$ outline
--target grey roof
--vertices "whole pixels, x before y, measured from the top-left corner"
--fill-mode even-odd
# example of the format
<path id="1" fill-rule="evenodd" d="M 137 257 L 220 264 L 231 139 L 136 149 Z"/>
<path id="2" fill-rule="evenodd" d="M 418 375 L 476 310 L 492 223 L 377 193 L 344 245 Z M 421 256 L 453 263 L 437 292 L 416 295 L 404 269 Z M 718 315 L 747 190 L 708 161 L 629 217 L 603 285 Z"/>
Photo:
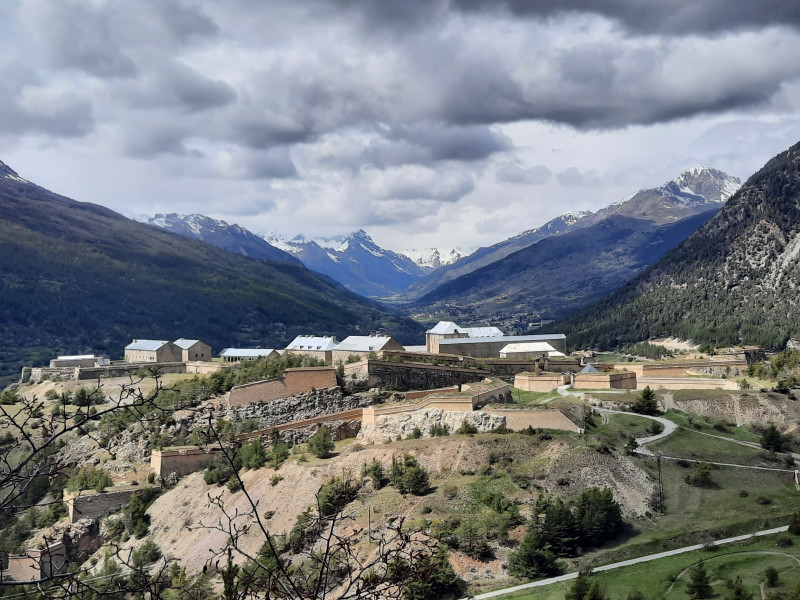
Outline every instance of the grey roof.
<path id="1" fill-rule="evenodd" d="M 457 324 L 453 322 L 449 321 L 440 321 L 432 328 L 426 331 L 426 334 L 451 334 L 456 332 L 459 328 Z"/>
<path id="2" fill-rule="evenodd" d="M 219 357 L 231 357 L 252 358 L 256 357 L 267 356 L 278 351 L 274 349 L 267 349 L 235 348 L 226 348 L 219 352 Z"/>
<path id="3" fill-rule="evenodd" d="M 463 328 L 459 327 L 458 331 L 462 333 L 467 333 L 470 338 L 501 337 L 505 334 L 498 328 L 493 326 L 484 326 L 482 327 L 475 327 Z"/>
<path id="4" fill-rule="evenodd" d="M 299 335 L 288 345 L 286 347 L 287 350 L 298 350 L 321 351 L 333 350 L 337 344 L 335 337 L 325 336 L 313 336 Z"/>
<path id="5" fill-rule="evenodd" d="M 382 350 L 384 346 L 393 339 L 389 336 L 349 336 L 334 348 L 339 351 L 366 352 Z"/>
<path id="6" fill-rule="evenodd" d="M 185 350 L 190 348 L 194 345 L 198 343 L 202 343 L 201 340 L 180 338 L 174 342 L 177 346 Z"/>
<path id="7" fill-rule="evenodd" d="M 170 342 L 166 340 L 158 340 L 136 339 L 124 348 L 127 350 L 134 350 L 155 351 L 159 349 Z"/>
<path id="8" fill-rule="evenodd" d="M 599 373 L 599 372 L 593 365 L 589 364 L 588 364 L 579 372 L 582 373 Z"/>
<path id="9" fill-rule="evenodd" d="M 539 335 L 515 336 L 499 336 L 493 339 L 481 338 L 459 338 L 443 339 L 439 341 L 439 345 L 462 344 L 470 344 L 492 342 L 505 342 L 509 343 L 520 342 L 529 342 L 555 340 L 559 340 L 566 339 L 565 334 L 543 334 Z"/>
<path id="10" fill-rule="evenodd" d="M 507 345 L 500 350 L 501 353 L 512 353 L 535 352 L 541 352 L 548 353 L 556 351 L 551 345 L 546 342 L 518 342 L 516 343 L 511 343 Z"/>

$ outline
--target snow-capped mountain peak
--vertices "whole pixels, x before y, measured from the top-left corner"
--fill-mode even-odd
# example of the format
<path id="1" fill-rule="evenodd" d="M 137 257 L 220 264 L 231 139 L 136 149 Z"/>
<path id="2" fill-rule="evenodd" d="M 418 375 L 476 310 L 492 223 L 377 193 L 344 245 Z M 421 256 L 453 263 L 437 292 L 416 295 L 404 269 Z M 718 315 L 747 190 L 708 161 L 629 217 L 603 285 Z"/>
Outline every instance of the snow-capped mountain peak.
<path id="1" fill-rule="evenodd" d="M 740 188 L 742 184 L 739 178 L 727 174 L 717 169 L 705 166 L 697 166 L 687 170 L 666 185 L 673 183 L 682 191 L 695 195 L 703 197 L 711 202 L 724 202 Z"/>
<path id="2" fill-rule="evenodd" d="M 428 272 L 454 263 L 469 254 L 461 249 L 457 248 L 427 248 L 422 250 L 412 249 L 405 249 L 401 253 L 415 262 L 419 267 Z"/>

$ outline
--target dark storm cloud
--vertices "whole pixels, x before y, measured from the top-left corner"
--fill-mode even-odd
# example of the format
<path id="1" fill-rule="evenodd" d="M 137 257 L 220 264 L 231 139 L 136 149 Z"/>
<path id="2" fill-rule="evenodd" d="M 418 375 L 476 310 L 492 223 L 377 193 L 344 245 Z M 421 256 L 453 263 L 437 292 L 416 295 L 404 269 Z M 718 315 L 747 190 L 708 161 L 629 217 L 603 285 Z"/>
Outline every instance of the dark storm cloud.
<path id="1" fill-rule="evenodd" d="M 691 33 L 712 33 L 732 30 L 751 29 L 775 25 L 800 26 L 800 4 L 793 1 L 777 0 L 561 0 L 554 2 L 547 0 L 453 0 L 453 6 L 470 11 L 496 11 L 501 7 L 514 15 L 537 18 L 558 16 L 572 12 L 584 12 L 600 15 L 617 21 L 632 31 L 647 33 L 664 33 L 681 35 Z"/>
<path id="2" fill-rule="evenodd" d="M 597 15 L 613 20 L 632 32 L 683 35 L 697 33 L 713 33 L 776 26 L 800 27 L 800 4 L 791 0 L 540 0 L 416 0 L 369 0 L 362 2 L 347 0 L 326 0 L 358 14 L 370 25 L 388 29 L 412 30 L 420 26 L 441 20 L 446 15 L 462 14 L 475 15 L 505 15 L 539 20 L 569 16 L 580 13 Z"/>
<path id="3" fill-rule="evenodd" d="M 167 59 L 152 66 L 138 81 L 118 86 L 115 91 L 120 101 L 136 108 L 155 108 L 170 107 L 190 112 L 200 111 L 230 104 L 236 101 L 236 92 L 225 82 L 207 78 L 186 64 L 175 60 Z"/>
<path id="4" fill-rule="evenodd" d="M 349 159 L 355 166 L 369 164 L 380 168 L 408 164 L 426 164 L 441 161 L 460 161 L 471 162 L 485 159 L 497 153 L 511 151 L 512 144 L 509 138 L 492 127 L 486 126 L 450 126 L 442 124 L 420 123 L 418 124 L 376 128 L 379 137 L 372 141 L 362 153 Z"/>
<path id="5" fill-rule="evenodd" d="M 87 3 L 66 0 L 62 2 L 34 2 L 29 5 L 30 18 L 36 21 L 37 28 L 45 44 L 51 65 L 60 69 L 72 69 L 85 72 L 99 78 L 134 77 L 138 71 L 135 62 L 119 46 L 112 33 L 109 13 L 105 10 Z"/>
<path id="6" fill-rule="evenodd" d="M 182 44 L 188 43 L 193 40 L 210 36 L 216 34 L 219 30 L 216 24 L 196 6 L 189 6 L 176 1 L 148 0 L 148 9 L 159 15 L 161 21 L 171 34 Z"/>

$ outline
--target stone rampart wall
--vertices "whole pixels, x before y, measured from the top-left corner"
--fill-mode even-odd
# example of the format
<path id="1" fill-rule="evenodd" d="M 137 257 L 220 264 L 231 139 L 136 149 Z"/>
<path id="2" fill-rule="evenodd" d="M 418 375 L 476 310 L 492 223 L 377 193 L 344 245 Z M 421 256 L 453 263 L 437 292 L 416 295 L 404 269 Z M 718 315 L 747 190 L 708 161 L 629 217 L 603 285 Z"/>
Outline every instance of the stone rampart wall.
<path id="1" fill-rule="evenodd" d="M 495 415 L 501 415 L 505 417 L 507 427 L 516 431 L 528 428 L 529 426 L 538 429 L 551 429 L 578 432 L 581 432 L 581 428 L 559 410 L 552 409 L 540 410 L 516 410 L 492 408 L 485 411 Z"/>
<path id="2" fill-rule="evenodd" d="M 8 555 L 8 567 L 4 573 L 4 578 L 16 581 L 32 581 L 42 579 L 63 572 L 68 563 L 65 545 L 61 542 L 56 542 L 43 549 L 32 549 L 21 555 Z"/>
<path id="3" fill-rule="evenodd" d="M 515 381 L 514 386 L 521 390 L 537 392 L 549 392 L 564 384 L 564 376 L 538 375 L 531 373 L 520 373 L 515 376 Z"/>
<path id="4" fill-rule="evenodd" d="M 116 364 L 102 367 L 80 368 L 76 368 L 74 378 L 77 380 L 88 380 L 97 379 L 103 377 L 121 377 L 133 374 L 140 370 L 158 369 L 159 374 L 174 373 L 186 373 L 186 364 L 182 362 L 172 362 L 170 363 L 142 363 Z"/>
<path id="5" fill-rule="evenodd" d="M 282 398 L 287 398 L 319 388 L 331 388 L 337 385 L 335 369 L 331 367 L 308 367 L 304 368 L 288 369 L 282 378 L 251 383 L 235 387 L 230 391 L 229 402 L 230 406 L 243 406 L 254 403 L 270 402 Z"/>
<path id="6" fill-rule="evenodd" d="M 127 486 L 123 489 L 110 488 L 104 492 L 89 491 L 85 490 L 74 494 L 64 493 L 64 498 L 66 502 L 71 523 L 83 518 L 96 519 L 116 511 L 129 503 L 131 495 L 144 489 L 148 490 L 149 486 Z"/>
<path id="7" fill-rule="evenodd" d="M 643 377 L 638 380 L 638 385 L 637 389 L 643 389 L 647 386 L 653 389 L 678 390 L 684 389 L 693 390 L 708 389 L 731 390 L 739 390 L 739 385 L 735 380 L 693 377 L 668 378 L 648 377 Z"/>
<path id="8" fill-rule="evenodd" d="M 573 386 L 576 388 L 601 389 L 637 389 L 637 378 L 635 373 L 617 372 L 613 373 L 579 373 L 574 375 L 572 379 Z"/>
<path id="9" fill-rule="evenodd" d="M 151 467 L 158 477 L 165 477 L 172 473 L 181 476 L 202 470 L 212 461 L 219 451 L 219 447 L 173 447 L 160 450 L 153 450 L 151 454 Z"/>
<path id="10" fill-rule="evenodd" d="M 425 363 L 406 363 L 389 361 L 369 360 L 368 364 L 369 380 L 371 385 L 379 386 L 398 391 L 419 390 L 433 389 L 480 381 L 492 374 L 488 370 L 459 368 L 459 367 L 432 365 Z"/>
<path id="11" fill-rule="evenodd" d="M 291 397 L 274 400 L 270 402 L 252 404 L 241 406 L 231 406 L 227 412 L 226 418 L 233 423 L 250 419 L 258 420 L 258 429 L 265 429 L 289 423 L 369 406 L 380 401 L 372 396 L 344 396 L 340 387 L 318 389 Z"/>

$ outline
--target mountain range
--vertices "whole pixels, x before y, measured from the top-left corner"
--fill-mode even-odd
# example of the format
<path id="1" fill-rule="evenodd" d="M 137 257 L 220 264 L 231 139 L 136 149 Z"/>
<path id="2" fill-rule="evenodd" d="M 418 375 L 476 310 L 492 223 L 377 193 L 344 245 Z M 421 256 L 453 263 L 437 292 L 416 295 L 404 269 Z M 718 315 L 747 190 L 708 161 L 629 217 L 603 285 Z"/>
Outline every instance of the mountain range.
<path id="1" fill-rule="evenodd" d="M 566 332 L 573 347 L 614 347 L 627 342 L 670 336 L 722 345 L 741 343 L 780 349 L 788 339 L 800 337 L 800 304 L 797 300 L 800 273 L 800 143 L 774 158 L 747 180 L 744 186 L 706 223 L 670 252 L 612 294 L 555 327 Z"/>
<path id="2" fill-rule="evenodd" d="M 440 277 L 448 271 L 466 271 L 462 275 L 441 284 L 409 305 L 406 313 L 429 318 L 447 318 L 466 321 L 490 319 L 508 329 L 524 330 L 530 322 L 540 318 L 559 318 L 579 309 L 611 292 L 679 243 L 711 217 L 740 185 L 739 180 L 714 169 L 704 167 L 691 170 L 657 188 L 640 191 L 629 198 L 593 213 L 568 214 L 537 228 L 478 252 L 417 282 L 413 287 L 420 289 L 433 277 Z"/>
<path id="3" fill-rule="evenodd" d="M 314 273 L 292 259 L 269 260 L 248 258 L 216 247 L 131 220 L 101 206 L 70 200 L 25 180 L 0 161 L 0 376 L 6 380 L 16 375 L 21 364 L 40 364 L 58 353 L 100 352 L 117 358 L 132 338 L 174 339 L 181 337 L 202 339 L 217 349 L 226 346 L 283 346 L 296 335 L 303 333 L 345 335 L 385 329 L 403 343 L 420 343 L 423 327 L 351 292 L 327 278 Z"/>
<path id="4" fill-rule="evenodd" d="M 447 282 L 496 262 L 543 239 L 588 227 L 614 215 L 619 215 L 648 221 L 656 225 L 662 225 L 695 215 L 722 203 L 736 191 L 741 183 L 739 179 L 712 168 L 701 166 L 686 171 L 670 182 L 653 189 L 641 190 L 631 197 L 594 212 L 589 211 L 567 212 L 537 228 L 531 229 L 491 246 L 479 249 L 463 259 L 439 269 L 414 283 L 406 292 L 407 298 L 420 298 Z"/>
<path id="5" fill-rule="evenodd" d="M 378 298 L 390 297 L 402 292 L 414 282 L 425 274 L 425 270 L 409 257 L 378 246 L 365 231 L 359 230 L 349 235 L 318 239 L 308 239 L 302 235 L 287 239 L 275 233 L 266 234 L 264 239 L 272 245 L 296 257 L 309 269 L 326 275 L 337 281 L 350 290 L 367 297 Z"/>

